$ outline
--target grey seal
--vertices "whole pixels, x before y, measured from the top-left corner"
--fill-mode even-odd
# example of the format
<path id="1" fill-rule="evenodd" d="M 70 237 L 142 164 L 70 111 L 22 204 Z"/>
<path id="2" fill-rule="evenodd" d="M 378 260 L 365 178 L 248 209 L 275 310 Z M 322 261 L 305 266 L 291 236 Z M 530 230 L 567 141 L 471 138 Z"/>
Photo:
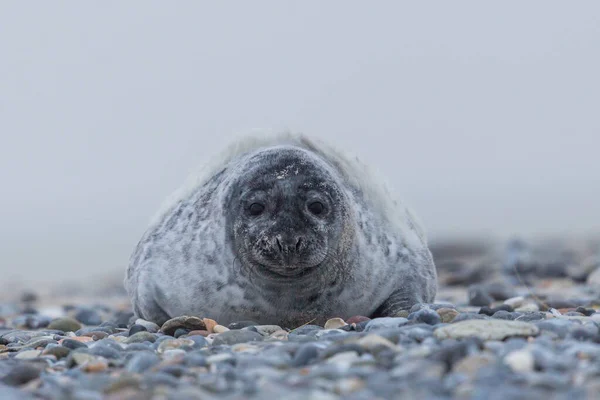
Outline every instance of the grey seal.
<path id="1" fill-rule="evenodd" d="M 412 212 L 389 194 L 384 184 L 375 178 L 362 163 L 324 144 L 296 134 L 286 134 L 265 138 L 250 138 L 235 144 L 175 194 L 146 230 L 131 256 L 124 283 L 137 316 L 160 324 L 175 316 L 192 315 L 214 319 L 221 324 L 250 319 L 261 324 L 275 324 L 293 328 L 309 322 L 322 323 L 330 317 L 348 318 L 355 315 L 375 317 L 395 315 L 417 303 L 434 301 L 437 288 L 436 270 L 424 233 Z"/>

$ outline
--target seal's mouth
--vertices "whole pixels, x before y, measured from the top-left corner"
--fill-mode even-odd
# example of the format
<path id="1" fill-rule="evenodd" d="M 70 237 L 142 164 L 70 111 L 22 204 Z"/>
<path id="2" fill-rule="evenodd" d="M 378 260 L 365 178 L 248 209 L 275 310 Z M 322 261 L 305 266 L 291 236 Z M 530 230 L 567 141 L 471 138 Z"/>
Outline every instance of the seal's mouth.
<path id="1" fill-rule="evenodd" d="M 313 274 L 318 269 L 319 265 L 309 266 L 295 266 L 277 267 L 265 265 L 260 265 L 255 271 L 264 277 L 271 280 L 286 281 L 295 281 L 299 279 Z"/>

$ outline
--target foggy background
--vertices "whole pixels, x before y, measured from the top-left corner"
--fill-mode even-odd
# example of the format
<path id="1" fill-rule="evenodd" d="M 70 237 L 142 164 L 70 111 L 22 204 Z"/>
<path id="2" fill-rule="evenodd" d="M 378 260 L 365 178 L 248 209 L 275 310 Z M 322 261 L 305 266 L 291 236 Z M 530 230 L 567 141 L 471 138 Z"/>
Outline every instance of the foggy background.
<path id="1" fill-rule="evenodd" d="M 386 2 L 368 3 L 351 1 L 243 2 L 41 2 L 0 1 L 0 268 L 2 281 L 50 281 L 84 279 L 110 271 L 124 272 L 131 251 L 157 208 L 196 166 L 240 135 L 259 129 L 274 131 L 286 129 L 322 138 L 357 155 L 373 166 L 420 216 L 431 239 L 558 235 L 587 235 L 600 231 L 600 2 Z"/>

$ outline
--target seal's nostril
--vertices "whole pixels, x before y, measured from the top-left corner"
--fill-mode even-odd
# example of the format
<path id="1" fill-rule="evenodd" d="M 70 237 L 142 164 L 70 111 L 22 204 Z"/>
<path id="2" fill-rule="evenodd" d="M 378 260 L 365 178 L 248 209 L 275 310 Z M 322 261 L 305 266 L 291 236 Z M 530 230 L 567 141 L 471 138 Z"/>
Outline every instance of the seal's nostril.
<path id="1" fill-rule="evenodd" d="M 280 252 L 283 252 L 283 248 L 278 238 L 276 238 L 276 241 Z"/>
<path id="2" fill-rule="evenodd" d="M 295 247 L 297 253 L 300 249 L 301 243 L 302 242 L 302 238 L 298 238 L 298 240 Z"/>

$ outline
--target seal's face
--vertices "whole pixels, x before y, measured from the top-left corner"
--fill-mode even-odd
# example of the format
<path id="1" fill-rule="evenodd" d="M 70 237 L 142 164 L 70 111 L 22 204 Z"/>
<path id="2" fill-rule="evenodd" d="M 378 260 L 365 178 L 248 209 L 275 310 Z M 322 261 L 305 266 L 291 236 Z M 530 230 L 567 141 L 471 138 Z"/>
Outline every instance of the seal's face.
<path id="1" fill-rule="evenodd" d="M 289 280 L 327 269 L 327 260 L 334 254 L 340 240 L 346 208 L 343 197 L 327 167 L 313 155 L 303 150 L 282 147 L 263 151 L 253 156 L 249 161 L 247 170 L 234 186 L 228 209 L 231 213 L 228 225 L 231 229 L 236 257 L 242 265 L 270 280 Z"/>

